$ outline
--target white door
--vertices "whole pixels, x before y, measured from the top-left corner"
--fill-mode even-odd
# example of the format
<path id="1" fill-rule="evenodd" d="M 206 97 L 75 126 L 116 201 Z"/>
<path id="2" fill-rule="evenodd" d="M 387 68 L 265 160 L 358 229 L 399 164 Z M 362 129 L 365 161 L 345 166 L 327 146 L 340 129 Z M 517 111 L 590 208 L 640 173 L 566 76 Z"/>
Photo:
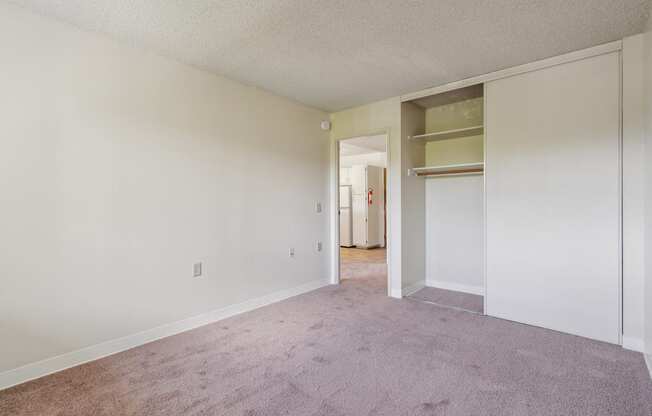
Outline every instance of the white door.
<path id="1" fill-rule="evenodd" d="M 367 247 L 367 214 L 366 191 L 367 178 L 366 171 L 366 166 L 362 165 L 355 165 L 351 167 L 352 200 L 353 236 L 353 244 L 358 247 Z"/>
<path id="2" fill-rule="evenodd" d="M 614 343 L 619 343 L 620 250 L 619 97 L 619 53 L 611 53 L 491 82 L 486 84 L 486 307 L 489 315 Z"/>
<path id="3" fill-rule="evenodd" d="M 362 165 L 355 165 L 350 168 L 349 176 L 350 182 L 352 186 L 352 195 L 358 195 L 366 193 L 366 166 Z"/>
<path id="4" fill-rule="evenodd" d="M 353 245 L 352 236 L 352 221 L 351 198 L 351 185 L 340 186 L 340 199 L 339 197 L 340 205 L 339 209 L 340 233 L 340 246 L 346 247 L 350 247 Z"/>
<path id="5" fill-rule="evenodd" d="M 352 219 L 353 223 L 352 227 L 353 237 L 353 245 L 360 247 L 367 247 L 367 228 L 366 223 L 367 211 L 366 198 L 365 194 L 354 194 L 352 197 Z"/>
<path id="6" fill-rule="evenodd" d="M 340 208 L 350 208 L 351 206 L 351 194 L 352 194 L 350 185 L 341 185 L 340 188 L 339 204 Z"/>
<path id="7" fill-rule="evenodd" d="M 349 167 L 345 167 L 340 169 L 340 185 L 351 185 L 351 168 Z"/>

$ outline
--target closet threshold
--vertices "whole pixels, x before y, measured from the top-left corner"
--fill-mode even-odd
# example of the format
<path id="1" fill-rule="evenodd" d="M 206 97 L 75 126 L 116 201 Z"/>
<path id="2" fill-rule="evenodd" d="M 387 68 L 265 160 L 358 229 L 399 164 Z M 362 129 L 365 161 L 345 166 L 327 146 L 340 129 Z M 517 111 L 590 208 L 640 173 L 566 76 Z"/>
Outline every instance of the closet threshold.
<path id="1" fill-rule="evenodd" d="M 478 125 L 480 126 L 475 126 L 457 129 L 454 129 L 436 132 L 417 135 L 412 136 L 408 136 L 408 140 L 419 141 L 427 141 L 425 142 L 443 140 L 481 135 L 483 134 L 484 130 L 483 125 Z"/>
<path id="2" fill-rule="evenodd" d="M 411 176 L 423 177 L 430 176 L 428 177 L 437 176 L 451 176 L 474 175 L 481 175 L 484 171 L 484 165 L 483 161 L 478 163 L 469 163 L 461 164 L 443 165 L 414 168 L 408 169 L 408 175 Z"/>

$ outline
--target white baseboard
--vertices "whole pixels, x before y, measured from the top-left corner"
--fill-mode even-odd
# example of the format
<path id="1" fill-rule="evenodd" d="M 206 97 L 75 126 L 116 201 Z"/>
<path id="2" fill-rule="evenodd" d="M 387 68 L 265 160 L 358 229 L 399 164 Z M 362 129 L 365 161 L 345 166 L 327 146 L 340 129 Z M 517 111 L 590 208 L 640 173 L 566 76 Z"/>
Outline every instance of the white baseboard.
<path id="1" fill-rule="evenodd" d="M 623 335 L 622 340 L 622 347 L 629 350 L 640 352 L 644 352 L 644 342 L 642 339 L 638 338 L 628 337 Z"/>
<path id="2" fill-rule="evenodd" d="M 484 296 L 484 288 L 481 286 L 473 286 L 442 281 L 430 279 L 426 281 L 426 286 L 455 291 L 467 293 L 477 295 Z"/>
<path id="3" fill-rule="evenodd" d="M 652 377 L 652 356 L 647 354 L 643 354 L 651 379 Z"/>
<path id="4" fill-rule="evenodd" d="M 402 289 L 400 288 L 392 288 L 390 291 L 390 297 L 400 299 L 402 298 Z"/>
<path id="5" fill-rule="evenodd" d="M 153 341 L 183 332 L 268 305 L 276 302 L 314 290 L 329 284 L 327 280 L 317 280 L 292 288 L 279 291 L 267 295 L 179 321 L 157 327 L 124 337 L 108 341 L 20 367 L 0 373 L 0 390 L 79 365 L 88 362 L 136 347 Z"/>
<path id="6" fill-rule="evenodd" d="M 405 296 L 409 296 L 425 287 L 425 282 L 419 282 L 412 285 L 406 287 L 402 289 L 402 295 Z"/>

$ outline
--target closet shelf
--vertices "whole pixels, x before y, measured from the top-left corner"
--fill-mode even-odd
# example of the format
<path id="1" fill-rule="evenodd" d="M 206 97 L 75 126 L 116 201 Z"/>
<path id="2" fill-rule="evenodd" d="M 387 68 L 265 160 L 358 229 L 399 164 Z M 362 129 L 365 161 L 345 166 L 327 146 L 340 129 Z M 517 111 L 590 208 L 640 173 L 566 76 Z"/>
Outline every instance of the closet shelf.
<path id="1" fill-rule="evenodd" d="M 484 129 L 482 125 L 478 126 L 474 126 L 465 128 L 455 129 L 423 134 L 411 136 L 407 136 L 409 140 L 422 141 L 435 141 L 451 139 L 463 137 L 477 136 L 483 134 Z"/>
<path id="2" fill-rule="evenodd" d="M 480 162 L 478 163 L 471 163 L 448 165 L 431 166 L 427 167 L 412 168 L 408 170 L 408 176 L 450 176 L 473 175 L 483 174 L 484 168 L 484 163 Z"/>

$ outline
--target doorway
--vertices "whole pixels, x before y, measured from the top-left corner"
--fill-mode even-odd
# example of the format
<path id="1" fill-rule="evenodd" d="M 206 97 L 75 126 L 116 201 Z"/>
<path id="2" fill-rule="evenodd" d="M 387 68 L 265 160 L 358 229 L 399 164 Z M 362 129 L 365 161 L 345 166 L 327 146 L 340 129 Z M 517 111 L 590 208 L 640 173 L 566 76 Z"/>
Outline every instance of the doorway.
<path id="1" fill-rule="evenodd" d="M 341 282 L 353 281 L 387 290 L 387 137 L 386 133 L 340 140 L 338 144 L 338 159 L 339 173 L 338 177 L 339 225 L 339 274 Z"/>

